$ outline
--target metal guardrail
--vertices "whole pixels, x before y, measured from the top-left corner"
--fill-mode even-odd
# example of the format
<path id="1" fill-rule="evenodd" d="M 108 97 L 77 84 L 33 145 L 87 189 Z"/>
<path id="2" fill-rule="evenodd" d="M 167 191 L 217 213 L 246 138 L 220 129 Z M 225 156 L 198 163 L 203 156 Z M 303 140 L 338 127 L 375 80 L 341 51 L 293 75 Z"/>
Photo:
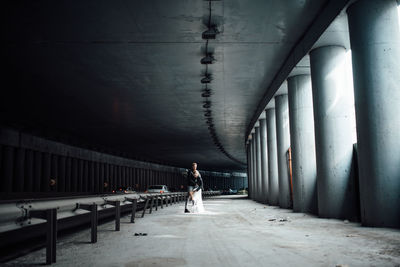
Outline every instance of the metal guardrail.
<path id="1" fill-rule="evenodd" d="M 91 243 L 97 243 L 97 235 L 98 215 L 100 211 L 107 210 L 114 210 L 115 214 L 115 230 L 120 231 L 120 221 L 121 207 L 131 206 L 131 223 L 135 223 L 135 215 L 138 203 L 157 198 L 162 198 L 161 203 L 170 201 L 178 198 L 182 200 L 187 193 L 176 193 L 154 194 L 153 193 L 143 194 L 107 195 L 92 197 L 63 199 L 57 200 L 21 200 L 17 202 L 0 205 L 0 233 L 3 233 L 42 224 L 45 225 L 46 233 L 46 264 L 50 264 L 56 261 L 57 224 L 60 220 L 74 217 L 80 215 L 90 213 L 91 229 Z M 147 207 L 144 207 L 142 217 L 145 214 Z"/>
<path id="2" fill-rule="evenodd" d="M 215 196 L 221 195 L 221 191 L 203 191 L 202 193 L 202 197 L 205 198 L 207 198 Z"/>
<path id="3" fill-rule="evenodd" d="M 131 218 L 130 222 L 134 224 L 138 203 L 143 203 L 143 209 L 141 217 L 144 217 L 147 210 L 150 215 L 155 207 L 157 211 L 159 205 L 162 209 L 166 206 L 178 203 L 186 200 L 187 192 L 178 192 L 176 193 L 140 193 L 116 195 L 106 195 L 64 199 L 46 200 L 21 200 L 17 202 L 4 204 L 0 204 L 0 234 L 3 233 L 33 226 L 35 225 L 44 224 L 46 231 L 46 264 L 50 264 L 56 262 L 56 246 L 58 227 L 58 222 L 63 219 L 72 218 L 79 215 L 86 214 L 90 214 L 91 243 L 97 243 L 97 229 L 99 217 L 99 212 L 107 210 L 114 211 L 115 215 L 115 231 L 120 231 L 120 222 L 121 210 L 123 207 L 130 208 Z M 204 198 L 220 195 L 221 191 L 207 191 L 202 194 Z"/>

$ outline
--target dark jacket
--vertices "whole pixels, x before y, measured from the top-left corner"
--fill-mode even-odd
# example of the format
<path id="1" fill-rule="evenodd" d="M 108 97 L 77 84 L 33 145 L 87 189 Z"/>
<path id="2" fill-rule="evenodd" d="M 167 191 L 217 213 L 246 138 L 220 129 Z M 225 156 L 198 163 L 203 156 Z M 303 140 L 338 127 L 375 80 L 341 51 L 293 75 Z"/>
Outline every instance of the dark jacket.
<path id="1" fill-rule="evenodd" d="M 203 182 L 200 173 L 199 174 L 197 178 L 194 175 L 193 171 L 189 170 L 188 173 L 187 177 L 188 179 L 188 186 L 192 186 L 194 188 L 193 191 L 198 191 L 203 188 Z"/>

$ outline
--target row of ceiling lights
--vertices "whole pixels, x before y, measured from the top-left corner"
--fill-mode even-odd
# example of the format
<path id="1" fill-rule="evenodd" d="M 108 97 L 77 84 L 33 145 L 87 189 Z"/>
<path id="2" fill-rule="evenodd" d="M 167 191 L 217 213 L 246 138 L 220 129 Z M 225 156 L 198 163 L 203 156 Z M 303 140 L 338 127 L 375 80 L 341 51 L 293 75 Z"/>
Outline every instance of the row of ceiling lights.
<path id="1" fill-rule="evenodd" d="M 200 63 L 206 66 L 206 70 L 204 76 L 201 80 L 201 82 L 205 87 L 202 92 L 202 97 L 206 99 L 203 101 L 204 115 L 206 119 L 206 123 L 209 131 L 214 143 L 222 153 L 232 160 L 241 164 L 245 164 L 244 163 L 236 159 L 228 153 L 225 150 L 218 138 L 215 129 L 213 122 L 210 98 L 212 94 L 212 90 L 208 86 L 212 81 L 212 77 L 208 69 L 208 65 L 212 64 L 216 61 L 213 55 L 208 49 L 209 40 L 217 39 L 216 38 L 219 33 L 216 25 L 212 25 L 211 20 L 211 0 L 209 0 L 209 10 L 208 29 L 202 33 L 202 39 L 206 40 L 205 51 L 205 56 L 201 59 Z"/>

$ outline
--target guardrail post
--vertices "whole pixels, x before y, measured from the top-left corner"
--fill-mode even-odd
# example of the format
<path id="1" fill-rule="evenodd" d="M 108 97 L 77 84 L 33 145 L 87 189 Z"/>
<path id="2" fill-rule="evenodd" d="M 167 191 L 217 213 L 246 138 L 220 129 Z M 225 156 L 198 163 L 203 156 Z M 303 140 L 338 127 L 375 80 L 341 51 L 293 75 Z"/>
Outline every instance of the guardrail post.
<path id="1" fill-rule="evenodd" d="M 146 210 L 150 199 L 148 198 L 150 197 L 146 196 L 146 199 L 142 214 L 142 219 L 144 217 L 145 213 Z"/>
<path id="2" fill-rule="evenodd" d="M 163 205 L 164 199 L 163 195 L 160 195 L 160 198 L 161 202 L 160 200 L 161 204 L 161 209 L 163 209 Z"/>
<path id="3" fill-rule="evenodd" d="M 120 231 L 120 201 L 118 201 L 106 200 L 106 204 L 112 205 L 115 206 L 115 231 Z"/>
<path id="4" fill-rule="evenodd" d="M 98 217 L 97 204 L 93 204 L 91 207 L 91 243 L 96 243 L 97 241 L 97 235 Z"/>
<path id="5" fill-rule="evenodd" d="M 77 209 L 83 209 L 89 211 L 90 211 L 91 223 L 91 243 L 96 243 L 97 241 L 97 235 L 98 217 L 97 203 L 89 204 L 83 204 L 77 203 Z"/>
<path id="6" fill-rule="evenodd" d="M 57 230 L 57 209 L 48 209 L 46 210 L 33 210 L 29 212 L 29 216 L 32 218 L 38 218 L 46 220 L 46 264 L 51 264 L 56 262 L 56 252 Z"/>
<path id="7" fill-rule="evenodd" d="M 137 208 L 137 199 L 135 198 L 126 198 L 126 200 L 132 202 L 131 220 L 130 222 L 133 223 L 135 222 L 135 216 Z"/>
<path id="8" fill-rule="evenodd" d="M 156 196 L 155 197 L 155 205 L 156 203 L 155 209 L 157 212 L 158 208 L 158 203 L 159 195 L 158 195 Z"/>
<path id="9" fill-rule="evenodd" d="M 152 196 L 151 199 L 151 203 L 149 213 L 150 215 L 152 212 L 152 211 L 154 204 L 154 196 Z"/>

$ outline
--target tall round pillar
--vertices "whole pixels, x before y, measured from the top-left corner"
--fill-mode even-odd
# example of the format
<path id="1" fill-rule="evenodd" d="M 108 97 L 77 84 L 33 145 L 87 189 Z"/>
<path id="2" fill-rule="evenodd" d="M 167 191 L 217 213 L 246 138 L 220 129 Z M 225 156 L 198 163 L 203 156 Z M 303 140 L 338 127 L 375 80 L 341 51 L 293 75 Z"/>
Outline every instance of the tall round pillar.
<path id="1" fill-rule="evenodd" d="M 275 108 L 271 108 L 266 110 L 267 132 L 268 159 L 268 189 L 269 187 L 268 201 L 270 205 L 279 205 L 279 188 L 278 171 L 277 154 L 276 135 Z"/>
<path id="2" fill-rule="evenodd" d="M 278 170 L 279 188 L 279 206 L 282 208 L 290 208 L 291 206 L 290 178 L 289 174 L 287 157 L 287 153 L 290 146 L 289 116 L 288 98 L 287 94 L 275 96 L 275 105 L 276 127 L 277 153 Z"/>
<path id="3" fill-rule="evenodd" d="M 268 203 L 268 197 L 269 193 L 268 184 L 268 163 L 267 142 L 267 126 L 266 119 L 260 119 L 260 135 L 261 157 L 261 178 L 262 176 L 261 186 L 262 190 L 264 193 L 261 201 L 264 203 Z"/>
<path id="4" fill-rule="evenodd" d="M 351 171 L 353 154 L 353 132 L 354 106 L 351 86 L 349 86 L 346 76 L 345 60 L 346 54 L 346 48 L 339 46 L 324 46 L 311 51 L 310 56 L 313 99 L 316 152 L 318 196 L 318 213 L 320 217 L 347 219 L 351 219 L 356 218 L 357 212 L 356 192 L 354 186 L 354 175 Z"/>
<path id="5" fill-rule="evenodd" d="M 247 176 L 248 182 L 250 185 L 250 170 L 251 172 L 250 167 L 249 148 L 249 142 L 246 147 L 246 152 L 247 168 Z M 249 191 L 248 195 L 251 199 L 250 193 Z"/>
<path id="6" fill-rule="evenodd" d="M 257 181 L 257 173 L 256 168 L 257 170 L 256 161 L 256 146 L 255 133 L 256 132 L 252 133 L 252 158 L 253 166 L 252 164 L 253 180 L 253 200 L 256 200 L 258 194 Z"/>
<path id="7" fill-rule="evenodd" d="M 311 79 L 310 75 L 299 75 L 288 78 L 289 119 L 290 127 L 290 136 L 292 151 L 293 197 L 293 211 L 300 212 L 317 213 L 317 189 L 315 151 L 314 126 L 313 109 L 312 96 Z"/>
<path id="8" fill-rule="evenodd" d="M 348 15 L 353 66 L 358 146 L 358 159 L 360 186 L 360 197 L 362 224 L 370 226 L 377 226 L 400 227 L 400 122 L 399 118 L 400 108 L 400 35 L 397 6 L 396 0 L 359 0 L 350 6 L 347 11 Z"/>
<path id="9" fill-rule="evenodd" d="M 253 182 L 252 165 L 252 140 L 249 140 L 248 149 L 248 194 L 249 198 L 253 199 L 253 190 L 252 186 Z"/>
<path id="10" fill-rule="evenodd" d="M 260 134 L 260 129 L 261 128 L 257 127 L 255 128 L 255 132 L 256 152 L 256 163 L 257 183 L 257 201 L 261 201 L 263 193 L 261 185 L 261 153 Z"/>

